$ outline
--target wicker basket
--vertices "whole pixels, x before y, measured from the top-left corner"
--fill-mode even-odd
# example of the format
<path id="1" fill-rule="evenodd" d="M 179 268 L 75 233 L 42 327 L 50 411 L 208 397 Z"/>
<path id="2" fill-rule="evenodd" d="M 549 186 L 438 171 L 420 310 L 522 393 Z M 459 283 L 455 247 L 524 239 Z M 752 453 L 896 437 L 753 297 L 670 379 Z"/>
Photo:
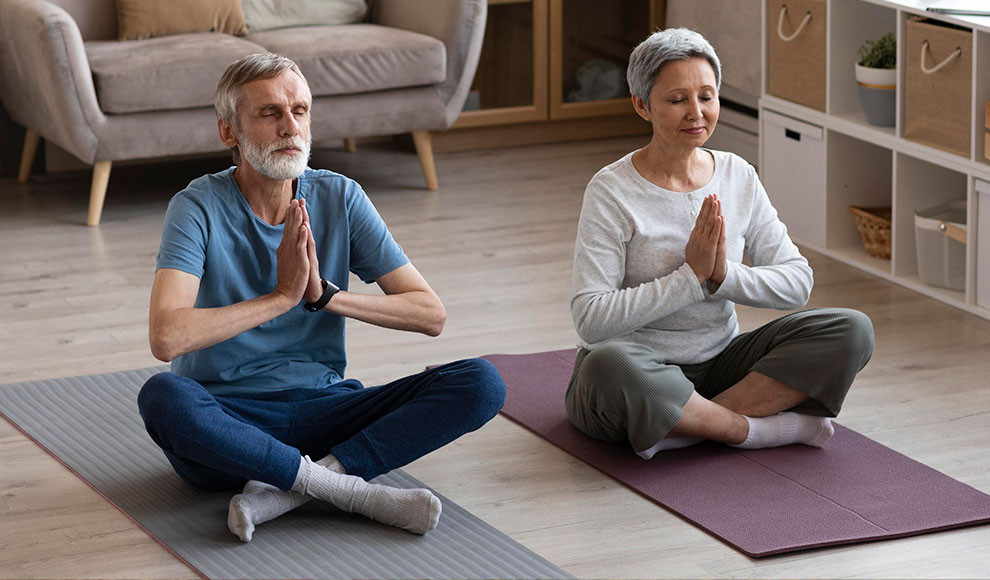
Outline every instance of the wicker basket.
<path id="1" fill-rule="evenodd" d="M 870 256 L 882 259 L 891 259 L 891 207 L 865 207 L 849 206 L 849 210 L 852 215 L 861 237 L 864 248 Z"/>

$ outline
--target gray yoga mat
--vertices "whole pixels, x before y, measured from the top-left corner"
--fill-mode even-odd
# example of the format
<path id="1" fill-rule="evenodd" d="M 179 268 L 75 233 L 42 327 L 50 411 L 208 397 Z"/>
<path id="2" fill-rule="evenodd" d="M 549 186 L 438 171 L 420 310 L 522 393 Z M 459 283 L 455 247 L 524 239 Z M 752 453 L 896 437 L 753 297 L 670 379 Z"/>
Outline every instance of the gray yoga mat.
<path id="1" fill-rule="evenodd" d="M 136 406 L 137 391 L 148 377 L 163 369 L 157 368 L 0 386 L 0 413 L 74 472 L 189 565 L 211 578 L 574 578 L 442 496 L 443 510 L 439 526 L 422 537 L 342 512 L 315 501 L 258 528 L 251 543 L 243 544 L 226 529 L 227 504 L 232 493 L 199 491 L 186 485 L 175 475 L 164 456 L 145 431 Z M 374 481 L 400 487 L 427 487 L 398 469 Z"/>

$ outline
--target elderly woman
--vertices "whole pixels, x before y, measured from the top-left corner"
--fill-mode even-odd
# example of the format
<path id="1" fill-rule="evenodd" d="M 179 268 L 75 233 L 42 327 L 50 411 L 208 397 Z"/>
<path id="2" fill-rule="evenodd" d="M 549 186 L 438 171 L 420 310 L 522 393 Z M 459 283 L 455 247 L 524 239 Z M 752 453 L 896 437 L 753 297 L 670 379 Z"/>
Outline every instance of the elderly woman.
<path id="1" fill-rule="evenodd" d="M 720 62 L 711 45 L 699 34 L 682 28 L 655 32 L 632 52 L 627 75 L 635 111 L 653 126 L 651 142 L 599 171 L 587 186 L 577 234 L 573 273 L 572 315 L 581 344 L 566 397 L 569 419 L 588 436 L 605 441 L 628 440 L 639 456 L 648 459 L 661 450 L 687 446 L 705 439 L 750 449 L 799 443 L 819 447 L 834 433 L 830 418 L 838 414 L 853 379 L 871 358 L 874 339 L 871 321 L 863 313 L 845 309 L 817 309 L 789 314 L 751 332 L 740 334 L 734 303 L 787 310 L 805 305 L 813 284 L 812 269 L 788 236 L 752 166 L 734 154 L 702 148 L 715 128 L 719 114 Z"/>

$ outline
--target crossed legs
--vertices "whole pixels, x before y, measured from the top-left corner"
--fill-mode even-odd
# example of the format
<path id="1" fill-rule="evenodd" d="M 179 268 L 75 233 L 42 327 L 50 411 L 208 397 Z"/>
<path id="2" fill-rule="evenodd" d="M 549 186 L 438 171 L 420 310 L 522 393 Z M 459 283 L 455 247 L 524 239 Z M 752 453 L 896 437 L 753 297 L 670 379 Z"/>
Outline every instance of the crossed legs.
<path id="1" fill-rule="evenodd" d="M 574 424 L 591 437 L 609 441 L 629 440 L 636 452 L 646 459 L 661 450 L 683 447 L 706 439 L 753 449 L 795 443 L 819 446 L 834 432 L 827 417 L 836 415 L 856 373 L 868 362 L 873 348 L 872 324 L 864 314 L 845 309 L 820 309 L 791 314 L 736 338 L 722 353 L 709 361 L 694 365 L 667 365 L 659 354 L 640 344 L 620 342 L 610 343 L 592 351 L 580 351 L 567 396 L 568 414 Z"/>
<path id="2" fill-rule="evenodd" d="M 340 509 L 353 512 L 421 534 L 436 525 L 441 505 L 428 490 L 396 490 L 365 481 L 402 466 L 484 424 L 499 410 L 504 399 L 504 386 L 495 368 L 485 361 L 474 359 L 449 364 L 379 387 L 365 389 L 355 381 L 344 381 L 325 389 L 300 389 L 240 397 L 213 397 L 197 382 L 167 372 L 154 376 L 143 388 L 137 400 L 148 431 L 180 476 L 195 487 L 219 490 L 249 484 L 231 503 L 230 527 L 244 542 L 250 539 L 254 527 L 312 498 L 328 501 Z M 314 463 L 306 455 L 321 458 Z"/>
<path id="3" fill-rule="evenodd" d="M 742 444 L 748 434 L 749 426 L 744 417 L 757 418 L 768 417 L 797 406 L 809 400 L 809 396 L 761 373 L 751 371 L 741 381 L 709 400 L 694 391 L 682 410 L 681 418 L 668 435 L 675 437 L 698 437 L 728 444 Z"/>

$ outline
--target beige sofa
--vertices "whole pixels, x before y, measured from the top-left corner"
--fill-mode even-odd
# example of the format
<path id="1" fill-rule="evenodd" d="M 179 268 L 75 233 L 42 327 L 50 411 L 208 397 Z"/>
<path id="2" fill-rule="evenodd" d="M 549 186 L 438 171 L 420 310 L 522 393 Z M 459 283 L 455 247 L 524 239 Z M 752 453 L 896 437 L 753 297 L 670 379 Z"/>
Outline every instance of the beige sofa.
<path id="1" fill-rule="evenodd" d="M 228 64 L 246 54 L 271 51 L 297 61 L 313 92 L 312 129 L 315 140 L 342 138 L 351 146 L 358 137 L 412 133 L 428 188 L 437 189 L 429 132 L 447 129 L 459 115 L 473 77 L 481 48 L 486 16 L 486 0 L 374 0 L 367 22 L 337 26 L 309 26 L 265 31 L 238 36 L 210 32 L 174 35 L 142 40 L 118 41 L 115 0 L 0 0 L 0 99 L 13 120 L 27 129 L 19 179 L 27 180 L 39 138 L 47 139 L 94 167 L 88 218 L 89 226 L 99 224 L 112 162 L 221 151 L 212 103 L 215 84 Z"/>

